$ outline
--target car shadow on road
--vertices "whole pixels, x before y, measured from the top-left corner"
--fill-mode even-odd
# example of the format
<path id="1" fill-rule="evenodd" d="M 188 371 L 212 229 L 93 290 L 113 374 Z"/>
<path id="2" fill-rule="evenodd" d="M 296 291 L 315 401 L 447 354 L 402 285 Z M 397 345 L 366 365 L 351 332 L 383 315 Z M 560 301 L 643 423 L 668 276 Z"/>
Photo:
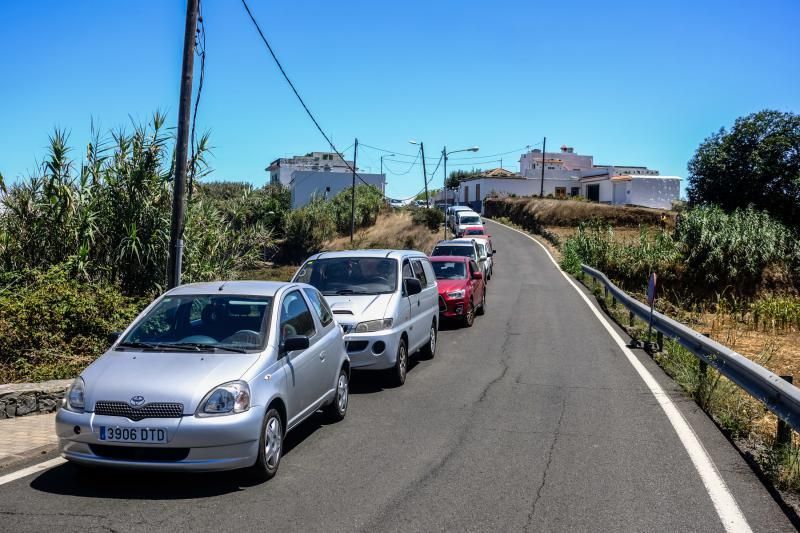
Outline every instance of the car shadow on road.
<path id="1" fill-rule="evenodd" d="M 110 469 L 99 469 L 81 468 L 67 462 L 42 473 L 31 481 L 30 486 L 35 490 L 50 494 L 76 496 L 90 498 L 144 500 L 177 500 L 213 497 L 237 492 L 269 482 L 254 481 L 244 470 L 235 470 L 223 472 L 196 473 L 180 472 L 156 472 Z M 317 431 L 328 424 L 322 412 L 317 412 L 291 431 L 285 438 L 283 456 L 289 455 L 293 449 Z"/>
<path id="2" fill-rule="evenodd" d="M 391 382 L 391 377 L 387 371 L 352 370 L 349 393 L 356 395 L 362 395 L 378 393 L 388 389 L 398 388 Z M 426 361 L 416 355 L 409 358 L 407 373 L 407 379 L 411 379 L 412 374 L 415 368 Z"/>

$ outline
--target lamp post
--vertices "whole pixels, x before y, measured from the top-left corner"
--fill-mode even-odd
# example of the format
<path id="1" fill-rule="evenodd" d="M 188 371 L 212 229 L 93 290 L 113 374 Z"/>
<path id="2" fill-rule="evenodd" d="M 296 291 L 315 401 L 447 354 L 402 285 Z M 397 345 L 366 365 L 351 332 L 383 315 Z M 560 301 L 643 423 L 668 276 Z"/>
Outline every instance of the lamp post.
<path id="1" fill-rule="evenodd" d="M 444 204 L 445 223 L 444 226 L 444 238 L 447 239 L 447 217 L 446 213 L 447 207 L 447 180 L 448 178 L 446 168 L 448 156 L 451 154 L 461 152 L 475 152 L 479 151 L 479 146 L 472 146 L 474 147 L 463 149 L 455 150 L 448 152 L 445 146 L 443 147 L 442 154 L 444 169 L 444 180 L 443 184 Z"/>
<path id="2" fill-rule="evenodd" d="M 394 154 L 386 154 L 388 155 L 384 155 L 380 156 L 380 174 L 383 174 L 383 161 L 384 157 L 392 157 L 396 155 Z"/>

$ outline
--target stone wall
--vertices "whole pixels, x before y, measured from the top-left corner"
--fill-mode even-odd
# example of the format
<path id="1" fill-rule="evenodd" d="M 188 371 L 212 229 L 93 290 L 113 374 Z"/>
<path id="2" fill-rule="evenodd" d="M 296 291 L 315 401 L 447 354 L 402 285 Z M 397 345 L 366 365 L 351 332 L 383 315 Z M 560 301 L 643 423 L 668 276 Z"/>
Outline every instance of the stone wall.
<path id="1" fill-rule="evenodd" d="M 13 384 L 6 384 L 0 385 L 0 419 L 10 418 L 34 414 L 40 414 L 53 412 L 58 408 L 65 393 L 66 388 L 71 384 L 72 380 L 55 380 L 39 383 Z"/>

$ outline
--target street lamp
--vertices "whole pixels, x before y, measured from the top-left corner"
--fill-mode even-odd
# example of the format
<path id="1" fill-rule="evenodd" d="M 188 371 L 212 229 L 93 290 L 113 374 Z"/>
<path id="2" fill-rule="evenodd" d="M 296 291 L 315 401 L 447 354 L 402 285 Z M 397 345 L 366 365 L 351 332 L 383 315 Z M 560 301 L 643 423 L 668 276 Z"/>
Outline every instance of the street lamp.
<path id="1" fill-rule="evenodd" d="M 409 143 L 415 145 L 419 144 L 421 152 L 422 163 L 425 195 L 426 207 L 429 207 L 430 205 L 428 190 L 428 186 L 426 168 L 425 156 L 424 149 L 424 143 L 420 141 L 419 143 L 414 140 L 410 140 Z"/>
<path id="2" fill-rule="evenodd" d="M 380 156 L 380 174 L 383 174 L 383 161 L 384 157 L 393 157 L 397 154 L 386 154 L 388 155 L 384 155 Z"/>
<path id="3" fill-rule="evenodd" d="M 447 177 L 448 179 L 446 168 L 447 160 L 449 155 L 454 153 L 463 152 L 475 152 L 479 151 L 479 146 L 472 146 L 474 147 L 463 149 L 455 150 L 448 152 L 445 146 L 444 148 L 443 146 L 442 155 L 444 167 L 444 180 L 443 184 L 444 204 L 445 223 L 444 228 L 444 235 L 445 241 L 447 238 L 447 217 L 446 213 L 447 205 Z"/>

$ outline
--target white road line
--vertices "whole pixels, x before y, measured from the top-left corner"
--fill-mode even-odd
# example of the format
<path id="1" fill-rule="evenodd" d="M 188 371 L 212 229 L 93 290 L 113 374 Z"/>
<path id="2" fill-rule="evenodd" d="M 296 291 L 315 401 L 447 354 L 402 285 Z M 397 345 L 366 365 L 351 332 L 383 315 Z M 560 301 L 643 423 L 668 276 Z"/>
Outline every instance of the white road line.
<path id="1" fill-rule="evenodd" d="M 539 241 L 526 233 L 495 221 L 490 221 L 526 236 L 542 248 L 556 267 L 586 303 L 617 344 L 631 364 L 646 384 L 662 408 L 681 441 L 701 479 L 711 499 L 715 509 L 726 531 L 747 533 L 752 531 L 738 504 L 720 474 L 708 453 L 687 421 L 656 380 L 633 353 L 610 323 L 607 317 L 599 311 L 586 295 L 560 267 L 547 248 Z"/>
<path id="2" fill-rule="evenodd" d="M 60 457 L 45 461 L 31 466 L 30 466 L 9 474 L 0 477 L 0 486 L 25 477 L 48 469 L 57 466 L 66 462 L 66 460 Z"/>

